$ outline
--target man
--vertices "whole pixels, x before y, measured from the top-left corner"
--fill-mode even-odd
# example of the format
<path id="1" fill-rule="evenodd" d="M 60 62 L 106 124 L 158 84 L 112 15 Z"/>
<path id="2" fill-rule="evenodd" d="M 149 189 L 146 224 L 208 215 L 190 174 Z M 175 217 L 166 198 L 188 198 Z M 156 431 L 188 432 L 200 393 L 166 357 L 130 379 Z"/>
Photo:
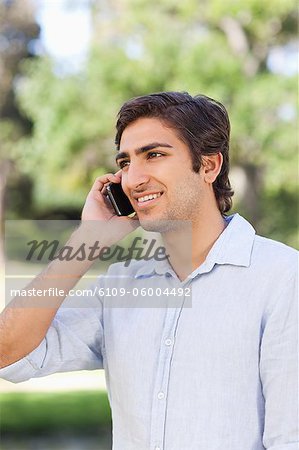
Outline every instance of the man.
<path id="1" fill-rule="evenodd" d="M 161 261 L 135 261 L 128 268 L 119 263 L 110 266 L 107 276 L 98 279 L 103 295 L 98 295 L 93 304 L 79 309 L 59 308 L 63 300 L 56 297 L 50 308 L 18 308 L 18 299 L 1 314 L 1 376 L 14 382 L 62 371 L 105 368 L 113 421 L 113 449 L 120 450 L 292 450 L 298 449 L 297 392 L 296 260 L 296 252 L 287 246 L 256 235 L 251 225 L 237 214 L 228 217 L 232 193 L 228 177 L 229 161 L 229 119 L 223 105 L 203 95 L 191 97 L 188 93 L 166 92 L 129 100 L 120 110 L 116 136 L 118 173 L 99 176 L 88 195 L 82 214 L 82 224 L 69 240 L 71 246 L 100 239 L 94 221 L 102 222 L 100 244 L 111 245 L 140 225 L 147 230 L 161 232 L 169 260 Z M 169 298 L 159 307 L 156 299 L 142 307 L 141 296 L 135 303 L 122 305 L 118 298 L 113 308 L 105 296 L 107 286 L 114 285 L 119 289 L 128 278 L 138 288 L 158 285 L 183 288 L 184 295 L 176 297 L 174 307 Z M 92 264 L 89 260 L 73 262 L 55 261 L 31 285 L 39 288 L 48 287 L 58 274 L 55 284 L 67 292 Z M 137 218 L 116 216 L 104 194 L 108 182 L 121 183 L 136 212 Z M 192 252 L 184 251 L 184 240 L 188 240 L 188 224 L 192 235 Z M 191 305 L 186 303 L 190 288 L 193 292 Z"/>

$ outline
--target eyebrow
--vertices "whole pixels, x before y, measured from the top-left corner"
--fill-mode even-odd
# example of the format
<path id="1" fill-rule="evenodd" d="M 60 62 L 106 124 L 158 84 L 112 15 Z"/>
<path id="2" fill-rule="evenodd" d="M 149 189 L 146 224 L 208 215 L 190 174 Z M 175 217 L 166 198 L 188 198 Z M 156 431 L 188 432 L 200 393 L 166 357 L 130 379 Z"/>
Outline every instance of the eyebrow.
<path id="1" fill-rule="evenodd" d="M 138 155 L 146 152 L 156 148 L 173 148 L 172 146 L 166 143 L 164 143 L 154 142 L 136 149 L 135 150 L 135 155 Z M 116 161 L 117 163 L 120 159 L 127 158 L 130 156 L 128 152 L 119 152 L 116 156 Z"/>

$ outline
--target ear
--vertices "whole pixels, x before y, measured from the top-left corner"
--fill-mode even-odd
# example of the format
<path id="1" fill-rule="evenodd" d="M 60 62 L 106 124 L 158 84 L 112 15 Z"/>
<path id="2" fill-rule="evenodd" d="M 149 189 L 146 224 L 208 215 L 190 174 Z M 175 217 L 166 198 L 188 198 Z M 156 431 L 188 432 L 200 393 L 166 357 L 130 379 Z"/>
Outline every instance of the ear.
<path id="1" fill-rule="evenodd" d="M 205 156 L 203 158 L 203 167 L 202 165 L 204 180 L 205 182 L 211 184 L 215 181 L 219 173 L 220 173 L 223 162 L 223 155 L 219 152 L 216 154 Z"/>

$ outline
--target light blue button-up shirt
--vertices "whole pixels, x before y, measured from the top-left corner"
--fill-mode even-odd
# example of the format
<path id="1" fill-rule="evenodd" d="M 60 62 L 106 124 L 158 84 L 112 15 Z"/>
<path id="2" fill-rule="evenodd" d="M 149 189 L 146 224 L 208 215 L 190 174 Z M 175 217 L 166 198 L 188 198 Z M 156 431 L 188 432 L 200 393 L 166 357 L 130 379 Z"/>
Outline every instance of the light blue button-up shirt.
<path id="1" fill-rule="evenodd" d="M 102 288 L 132 286 L 136 289 L 143 287 L 184 287 L 192 290 L 192 297 L 168 295 L 165 302 L 157 295 L 152 297 L 152 307 L 139 296 L 126 298 L 101 296 L 82 299 L 81 308 L 60 308 L 42 343 L 25 358 L 0 370 L 0 376 L 14 382 L 64 371 L 104 368 L 113 420 L 113 450 L 120 450 L 271 450 L 298 450 L 298 392 L 297 265 L 297 252 L 282 244 L 256 235 L 251 225 L 236 213 L 226 219 L 229 223 L 212 248 L 203 264 L 181 284 L 167 262 L 135 261 L 125 268 L 123 263 L 112 264 L 106 275 L 98 278 L 97 286 Z"/>

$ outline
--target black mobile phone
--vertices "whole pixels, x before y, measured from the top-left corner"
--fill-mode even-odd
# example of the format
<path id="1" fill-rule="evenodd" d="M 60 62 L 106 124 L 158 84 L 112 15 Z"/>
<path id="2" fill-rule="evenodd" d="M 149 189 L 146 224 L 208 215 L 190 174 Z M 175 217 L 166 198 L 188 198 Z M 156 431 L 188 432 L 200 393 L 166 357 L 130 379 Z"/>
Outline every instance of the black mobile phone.
<path id="1" fill-rule="evenodd" d="M 120 216 L 127 216 L 135 212 L 132 205 L 124 192 L 122 188 L 121 183 L 110 183 L 110 184 L 106 186 L 107 195 L 111 202 L 114 208 L 117 215 Z"/>

